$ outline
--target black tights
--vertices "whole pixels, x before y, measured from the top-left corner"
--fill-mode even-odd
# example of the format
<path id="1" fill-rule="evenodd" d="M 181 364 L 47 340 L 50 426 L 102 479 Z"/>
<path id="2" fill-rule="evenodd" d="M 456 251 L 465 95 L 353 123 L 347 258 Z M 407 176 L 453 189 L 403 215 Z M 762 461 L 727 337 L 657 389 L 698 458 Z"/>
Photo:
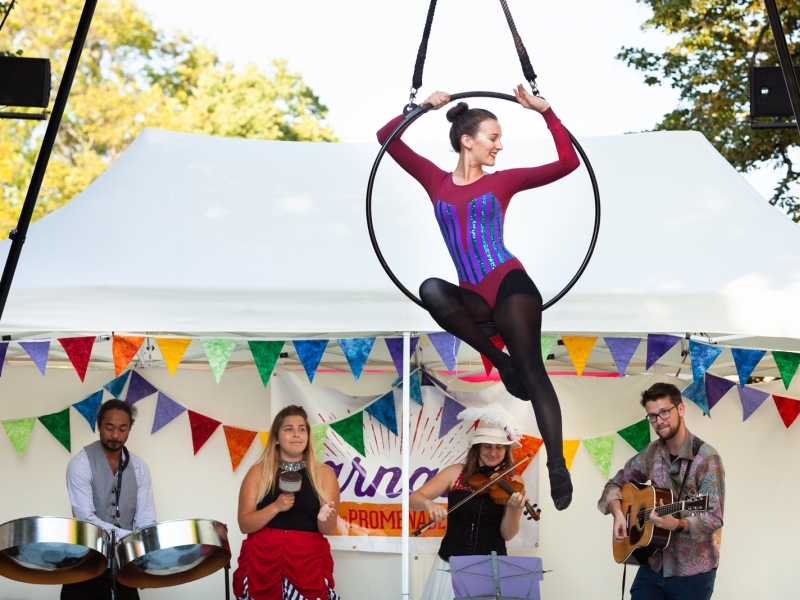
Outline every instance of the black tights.
<path id="1" fill-rule="evenodd" d="M 437 324 L 466 343 L 485 356 L 500 370 L 513 366 L 520 381 L 531 401 L 539 429 L 547 451 L 548 462 L 563 459 L 562 422 L 559 401 L 545 368 L 541 353 L 542 296 L 526 272 L 516 268 L 505 275 L 499 289 L 494 311 L 479 294 L 438 278 L 427 279 L 420 287 L 420 296 Z M 497 348 L 490 338 L 496 333 L 500 335 L 508 350 L 508 355 Z M 487 322 L 494 323 L 491 329 L 478 325 Z"/>

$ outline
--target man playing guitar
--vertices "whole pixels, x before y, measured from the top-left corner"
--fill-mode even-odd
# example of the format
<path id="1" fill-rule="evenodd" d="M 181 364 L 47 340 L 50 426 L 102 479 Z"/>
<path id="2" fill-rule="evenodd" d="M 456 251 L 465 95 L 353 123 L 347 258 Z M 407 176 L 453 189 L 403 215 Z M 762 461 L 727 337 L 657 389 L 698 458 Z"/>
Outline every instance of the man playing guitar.
<path id="1" fill-rule="evenodd" d="M 675 502 L 697 495 L 708 495 L 708 511 L 694 516 L 669 515 L 659 516 L 654 508 L 648 517 L 657 527 L 672 532 L 670 542 L 663 551 L 658 551 L 640 566 L 630 591 L 632 600 L 707 600 L 711 598 L 719 557 L 724 504 L 724 470 L 720 456 L 715 449 L 687 431 L 683 418 L 686 410 L 678 387 L 668 383 L 656 383 L 642 393 L 641 403 L 658 438 L 631 459 L 605 486 L 597 508 L 604 514 L 612 514 L 614 518 L 613 531 L 614 540 L 620 542 L 628 535 L 627 522 L 621 503 L 621 487 L 628 482 L 643 483 L 649 480 L 653 486 L 672 490 Z"/>

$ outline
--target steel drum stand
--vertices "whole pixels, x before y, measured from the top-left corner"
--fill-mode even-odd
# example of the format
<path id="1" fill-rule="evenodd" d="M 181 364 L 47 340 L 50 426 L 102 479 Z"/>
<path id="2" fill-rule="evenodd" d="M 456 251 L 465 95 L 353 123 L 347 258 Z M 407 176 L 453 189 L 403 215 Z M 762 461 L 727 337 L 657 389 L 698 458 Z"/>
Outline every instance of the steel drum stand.
<path id="1" fill-rule="evenodd" d="M 111 534 L 111 542 L 109 548 L 110 559 L 111 579 L 110 586 L 111 584 L 111 596 L 112 600 L 116 600 L 117 596 L 117 583 L 116 579 L 117 571 L 117 562 L 113 552 L 116 545 L 116 530 L 112 529 Z"/>
<path id="2" fill-rule="evenodd" d="M 225 596 L 226 600 L 230 600 L 230 570 L 231 566 L 229 561 L 224 568 L 225 590 Z"/>

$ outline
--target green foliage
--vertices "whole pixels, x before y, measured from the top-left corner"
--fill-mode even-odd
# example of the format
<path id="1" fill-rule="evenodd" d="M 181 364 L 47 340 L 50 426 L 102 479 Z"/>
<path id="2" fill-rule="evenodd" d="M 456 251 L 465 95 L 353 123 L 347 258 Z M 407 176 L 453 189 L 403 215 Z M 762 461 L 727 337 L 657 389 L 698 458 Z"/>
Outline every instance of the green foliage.
<path id="1" fill-rule="evenodd" d="M 663 53 L 654 53 L 641 48 L 623 47 L 617 58 L 646 74 L 645 83 L 652 86 L 667 83 L 680 91 L 680 105 L 655 126 L 656 130 L 696 130 L 702 132 L 724 157 L 740 171 L 748 172 L 764 161 L 786 172 L 776 187 L 770 202 L 781 207 L 796 221 L 800 221 L 800 206 L 797 195 L 790 188 L 800 174 L 787 153 L 796 144 L 797 130 L 787 129 L 754 130 L 749 127 L 749 71 L 751 66 L 777 66 L 779 62 L 764 6 L 760 0 L 636 0 L 650 6 L 654 15 L 642 25 L 642 29 L 658 29 L 676 38 L 676 43 Z M 784 0 L 780 3 L 781 17 L 794 64 L 800 63 L 800 0 Z"/>
<path id="2" fill-rule="evenodd" d="M 182 33 L 168 35 L 154 27 L 149 17 L 138 8 L 134 0 L 100 0 L 97 8 L 34 215 L 35 220 L 66 204 L 106 169 L 146 126 L 219 136 L 296 141 L 337 141 L 331 128 L 324 123 L 328 111 L 298 73 L 290 71 L 285 61 L 275 60 L 267 73 L 250 64 L 238 73 L 231 64 L 222 64 L 216 52 Z M 18 0 L 2 31 L 6 54 L 22 51 L 25 56 L 50 58 L 54 76 L 52 102 L 59 85 L 84 0 Z M 0 234 L 4 235 L 16 225 L 44 131 L 44 126 L 31 121 L 0 120 Z"/>

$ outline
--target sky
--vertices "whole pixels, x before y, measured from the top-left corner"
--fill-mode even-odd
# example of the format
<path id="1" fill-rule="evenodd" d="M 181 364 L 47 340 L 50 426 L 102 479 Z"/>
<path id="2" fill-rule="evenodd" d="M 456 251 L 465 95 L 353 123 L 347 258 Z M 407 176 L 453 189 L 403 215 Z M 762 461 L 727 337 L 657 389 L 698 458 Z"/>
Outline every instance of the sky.
<path id="1" fill-rule="evenodd" d="M 400 112 L 407 99 L 416 55 L 428 6 L 428 0 L 392 2 L 385 0 L 295 0 L 289 3 L 272 0 L 137 0 L 159 29 L 187 31 L 217 50 L 221 58 L 240 68 L 251 62 L 266 69 L 275 58 L 286 59 L 329 108 L 328 121 L 344 142 L 373 142 L 378 128 Z M 538 76 L 539 88 L 567 127 L 576 137 L 614 135 L 650 129 L 678 103 L 678 91 L 666 86 L 646 86 L 642 75 L 614 58 L 623 46 L 643 47 L 657 52 L 668 46 L 669 38 L 657 31 L 640 29 L 651 11 L 636 0 L 509 0 L 508 4 Z M 420 99 L 438 89 L 450 92 L 481 90 L 507 92 L 524 79 L 499 2 L 492 0 L 439 0 L 432 30 Z M 481 105 L 498 113 L 506 140 L 538 138 L 549 135 L 541 119 L 508 103 L 481 101 Z M 405 136 L 411 141 L 446 141 L 447 124 L 442 113 L 424 117 Z M 768 168 L 745 177 L 763 195 L 770 196 L 775 174 Z"/>

